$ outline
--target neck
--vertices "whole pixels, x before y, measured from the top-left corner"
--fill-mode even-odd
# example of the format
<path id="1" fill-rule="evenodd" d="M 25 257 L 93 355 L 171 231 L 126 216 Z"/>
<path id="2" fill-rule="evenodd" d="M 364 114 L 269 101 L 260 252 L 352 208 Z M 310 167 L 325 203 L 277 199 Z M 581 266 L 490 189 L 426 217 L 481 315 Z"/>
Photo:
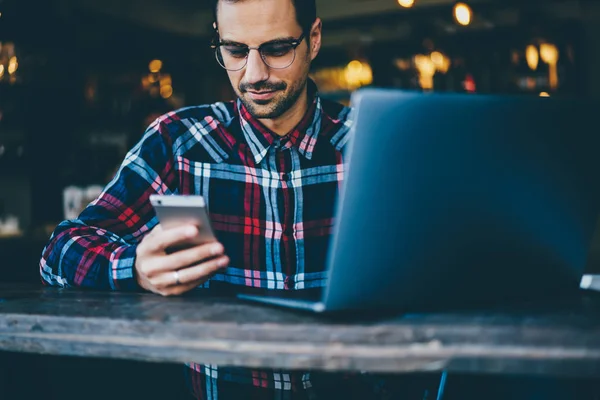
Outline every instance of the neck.
<path id="1" fill-rule="evenodd" d="M 308 90 L 306 86 L 299 97 L 296 103 L 287 111 L 279 117 L 275 119 L 260 119 L 259 121 L 266 127 L 279 136 L 284 136 L 288 133 L 302 120 L 308 109 Z"/>

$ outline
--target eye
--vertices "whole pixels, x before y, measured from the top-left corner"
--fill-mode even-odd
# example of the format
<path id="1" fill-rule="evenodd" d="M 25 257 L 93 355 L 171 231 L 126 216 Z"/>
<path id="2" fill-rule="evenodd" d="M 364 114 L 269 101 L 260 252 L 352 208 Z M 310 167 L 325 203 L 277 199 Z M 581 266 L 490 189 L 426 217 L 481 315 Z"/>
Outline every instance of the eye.
<path id="1" fill-rule="evenodd" d="M 262 52 L 264 56 L 271 57 L 279 57 L 284 56 L 292 50 L 293 46 L 288 43 L 275 43 L 273 44 L 269 44 L 262 47 Z"/>
<path id="2" fill-rule="evenodd" d="M 229 56 L 235 58 L 244 58 L 247 56 L 248 50 L 246 47 L 238 46 L 232 46 L 224 45 L 226 46 L 221 46 L 221 50 L 222 50 L 224 54 L 223 55 Z"/>

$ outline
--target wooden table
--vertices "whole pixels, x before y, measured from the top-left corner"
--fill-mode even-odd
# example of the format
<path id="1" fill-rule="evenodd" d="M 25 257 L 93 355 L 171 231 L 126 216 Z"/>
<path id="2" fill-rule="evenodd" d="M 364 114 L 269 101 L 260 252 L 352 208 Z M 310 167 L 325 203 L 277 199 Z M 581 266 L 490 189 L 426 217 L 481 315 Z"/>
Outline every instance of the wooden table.
<path id="1" fill-rule="evenodd" d="M 234 366 L 339 371 L 402 372 L 435 371 L 491 373 L 519 373 L 572 376 L 600 376 L 600 300 L 596 295 L 558 310 L 483 313 L 471 312 L 444 314 L 410 314 L 377 321 L 349 322 L 247 303 L 231 298 L 210 298 L 198 295 L 176 298 L 163 298 L 150 294 L 107 293 L 7 285 L 0 285 L 0 350 L 45 354 L 102 357 L 160 362 L 195 362 Z"/>

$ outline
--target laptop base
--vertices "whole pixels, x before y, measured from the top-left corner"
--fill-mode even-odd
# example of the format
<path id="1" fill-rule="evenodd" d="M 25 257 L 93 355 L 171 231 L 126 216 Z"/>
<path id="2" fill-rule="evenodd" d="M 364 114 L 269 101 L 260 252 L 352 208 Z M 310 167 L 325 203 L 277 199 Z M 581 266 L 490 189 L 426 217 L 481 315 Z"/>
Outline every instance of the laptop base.
<path id="1" fill-rule="evenodd" d="M 325 306 L 323 302 L 305 300 L 274 297 L 255 295 L 238 294 L 237 297 L 240 299 L 272 305 L 288 308 L 297 309 L 319 313 L 325 312 Z"/>

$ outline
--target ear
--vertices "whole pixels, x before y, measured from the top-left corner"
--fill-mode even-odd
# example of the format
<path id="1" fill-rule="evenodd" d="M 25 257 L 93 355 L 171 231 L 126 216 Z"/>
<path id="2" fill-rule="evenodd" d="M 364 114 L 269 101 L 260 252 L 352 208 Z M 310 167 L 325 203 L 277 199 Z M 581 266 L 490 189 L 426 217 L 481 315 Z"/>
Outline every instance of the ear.
<path id="1" fill-rule="evenodd" d="M 319 52 L 321 47 L 322 33 L 322 22 L 320 18 L 317 18 L 313 24 L 311 28 L 310 34 L 309 38 L 310 48 L 311 61 L 315 59 Z"/>

